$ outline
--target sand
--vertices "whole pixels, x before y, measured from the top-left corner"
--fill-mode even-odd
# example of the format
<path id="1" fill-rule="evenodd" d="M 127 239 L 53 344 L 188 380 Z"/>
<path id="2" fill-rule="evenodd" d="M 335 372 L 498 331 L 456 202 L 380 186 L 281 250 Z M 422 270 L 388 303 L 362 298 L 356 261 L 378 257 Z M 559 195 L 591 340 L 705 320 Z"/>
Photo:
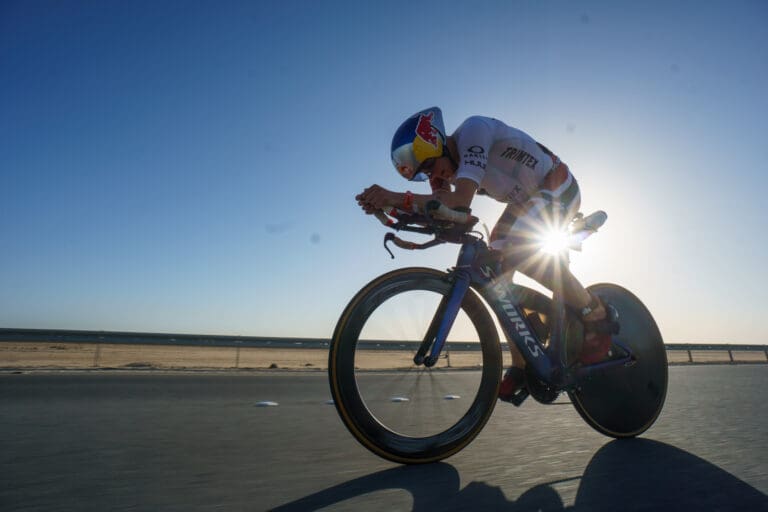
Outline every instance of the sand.
<path id="1" fill-rule="evenodd" d="M 163 369 L 261 369 L 326 370 L 328 363 L 328 349 L 283 348 L 215 347 L 156 345 L 21 342 L 0 342 L 0 369 L 84 369 L 107 368 L 130 369 L 154 368 Z M 412 359 L 413 353 L 409 351 L 381 351 L 371 350 L 358 352 L 356 367 L 367 369 L 408 368 L 413 366 Z M 480 364 L 480 352 L 452 351 L 441 359 L 436 366 L 442 368 L 474 368 Z M 727 351 L 690 351 L 693 363 L 729 363 L 731 359 Z M 768 362 L 765 352 L 732 351 L 733 362 Z M 670 363 L 689 363 L 688 352 L 683 350 L 668 350 L 667 355 Z M 510 364 L 509 351 L 504 349 L 504 367 Z"/>

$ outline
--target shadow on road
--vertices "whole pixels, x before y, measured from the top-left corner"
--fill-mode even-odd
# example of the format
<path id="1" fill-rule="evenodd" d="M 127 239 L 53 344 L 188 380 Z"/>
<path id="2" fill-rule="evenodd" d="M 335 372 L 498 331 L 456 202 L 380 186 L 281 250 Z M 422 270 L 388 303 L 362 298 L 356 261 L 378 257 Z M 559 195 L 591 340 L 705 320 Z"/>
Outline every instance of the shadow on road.
<path id="1" fill-rule="evenodd" d="M 663 443 L 645 439 L 632 439 L 611 442 L 605 445 L 593 456 L 582 476 L 574 506 L 565 507 L 552 482 L 533 487 L 514 500 L 508 500 L 502 489 L 482 482 L 472 482 L 460 490 L 460 475 L 453 466 L 443 463 L 421 466 L 402 466 L 364 476 L 305 497 L 274 509 L 279 512 L 320 509 L 377 491 L 392 489 L 406 490 L 413 496 L 413 511 L 442 510 L 561 511 L 630 510 L 677 511 L 681 510 L 768 511 L 768 497 L 736 477 L 698 457 Z"/>

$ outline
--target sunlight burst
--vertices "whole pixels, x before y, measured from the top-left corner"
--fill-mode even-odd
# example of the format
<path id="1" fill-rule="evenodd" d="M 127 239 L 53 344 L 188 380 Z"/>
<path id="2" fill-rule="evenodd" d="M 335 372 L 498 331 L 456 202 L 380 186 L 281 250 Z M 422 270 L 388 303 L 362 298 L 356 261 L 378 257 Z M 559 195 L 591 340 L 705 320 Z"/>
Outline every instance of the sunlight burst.
<path id="1" fill-rule="evenodd" d="M 559 230 L 551 230 L 542 237 L 542 250 L 549 254 L 556 255 L 568 248 L 570 240 L 568 231 Z"/>

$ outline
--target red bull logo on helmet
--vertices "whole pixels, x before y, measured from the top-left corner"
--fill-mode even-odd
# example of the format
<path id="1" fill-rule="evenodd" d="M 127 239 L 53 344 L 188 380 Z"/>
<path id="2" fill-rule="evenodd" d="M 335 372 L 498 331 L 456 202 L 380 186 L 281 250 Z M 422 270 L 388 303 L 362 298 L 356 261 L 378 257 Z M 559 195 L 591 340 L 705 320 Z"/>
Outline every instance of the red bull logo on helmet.
<path id="1" fill-rule="evenodd" d="M 442 113 L 437 106 L 418 112 L 407 119 L 398 129 L 393 137 L 391 148 L 392 161 L 399 173 L 408 179 L 413 179 L 420 164 L 429 158 L 441 157 L 445 151 L 444 145 L 446 141 L 445 131 L 442 119 Z"/>
<path id="2" fill-rule="evenodd" d="M 420 115 L 416 129 L 416 134 L 423 140 L 431 145 L 435 148 L 438 148 L 439 143 L 438 136 L 438 130 L 432 126 L 432 120 L 434 116 L 434 112 L 428 112 L 428 113 Z"/>

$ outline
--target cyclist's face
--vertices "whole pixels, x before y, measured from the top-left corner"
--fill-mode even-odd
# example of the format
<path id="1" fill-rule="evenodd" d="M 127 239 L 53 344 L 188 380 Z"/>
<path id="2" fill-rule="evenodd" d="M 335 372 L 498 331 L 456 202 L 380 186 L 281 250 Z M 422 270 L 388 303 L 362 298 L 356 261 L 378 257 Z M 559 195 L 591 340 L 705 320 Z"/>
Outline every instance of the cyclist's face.
<path id="1" fill-rule="evenodd" d="M 451 159 L 446 156 L 444 156 L 437 159 L 432 167 L 431 176 L 434 177 L 446 180 L 450 182 L 455 175 L 456 170 L 453 165 Z"/>

